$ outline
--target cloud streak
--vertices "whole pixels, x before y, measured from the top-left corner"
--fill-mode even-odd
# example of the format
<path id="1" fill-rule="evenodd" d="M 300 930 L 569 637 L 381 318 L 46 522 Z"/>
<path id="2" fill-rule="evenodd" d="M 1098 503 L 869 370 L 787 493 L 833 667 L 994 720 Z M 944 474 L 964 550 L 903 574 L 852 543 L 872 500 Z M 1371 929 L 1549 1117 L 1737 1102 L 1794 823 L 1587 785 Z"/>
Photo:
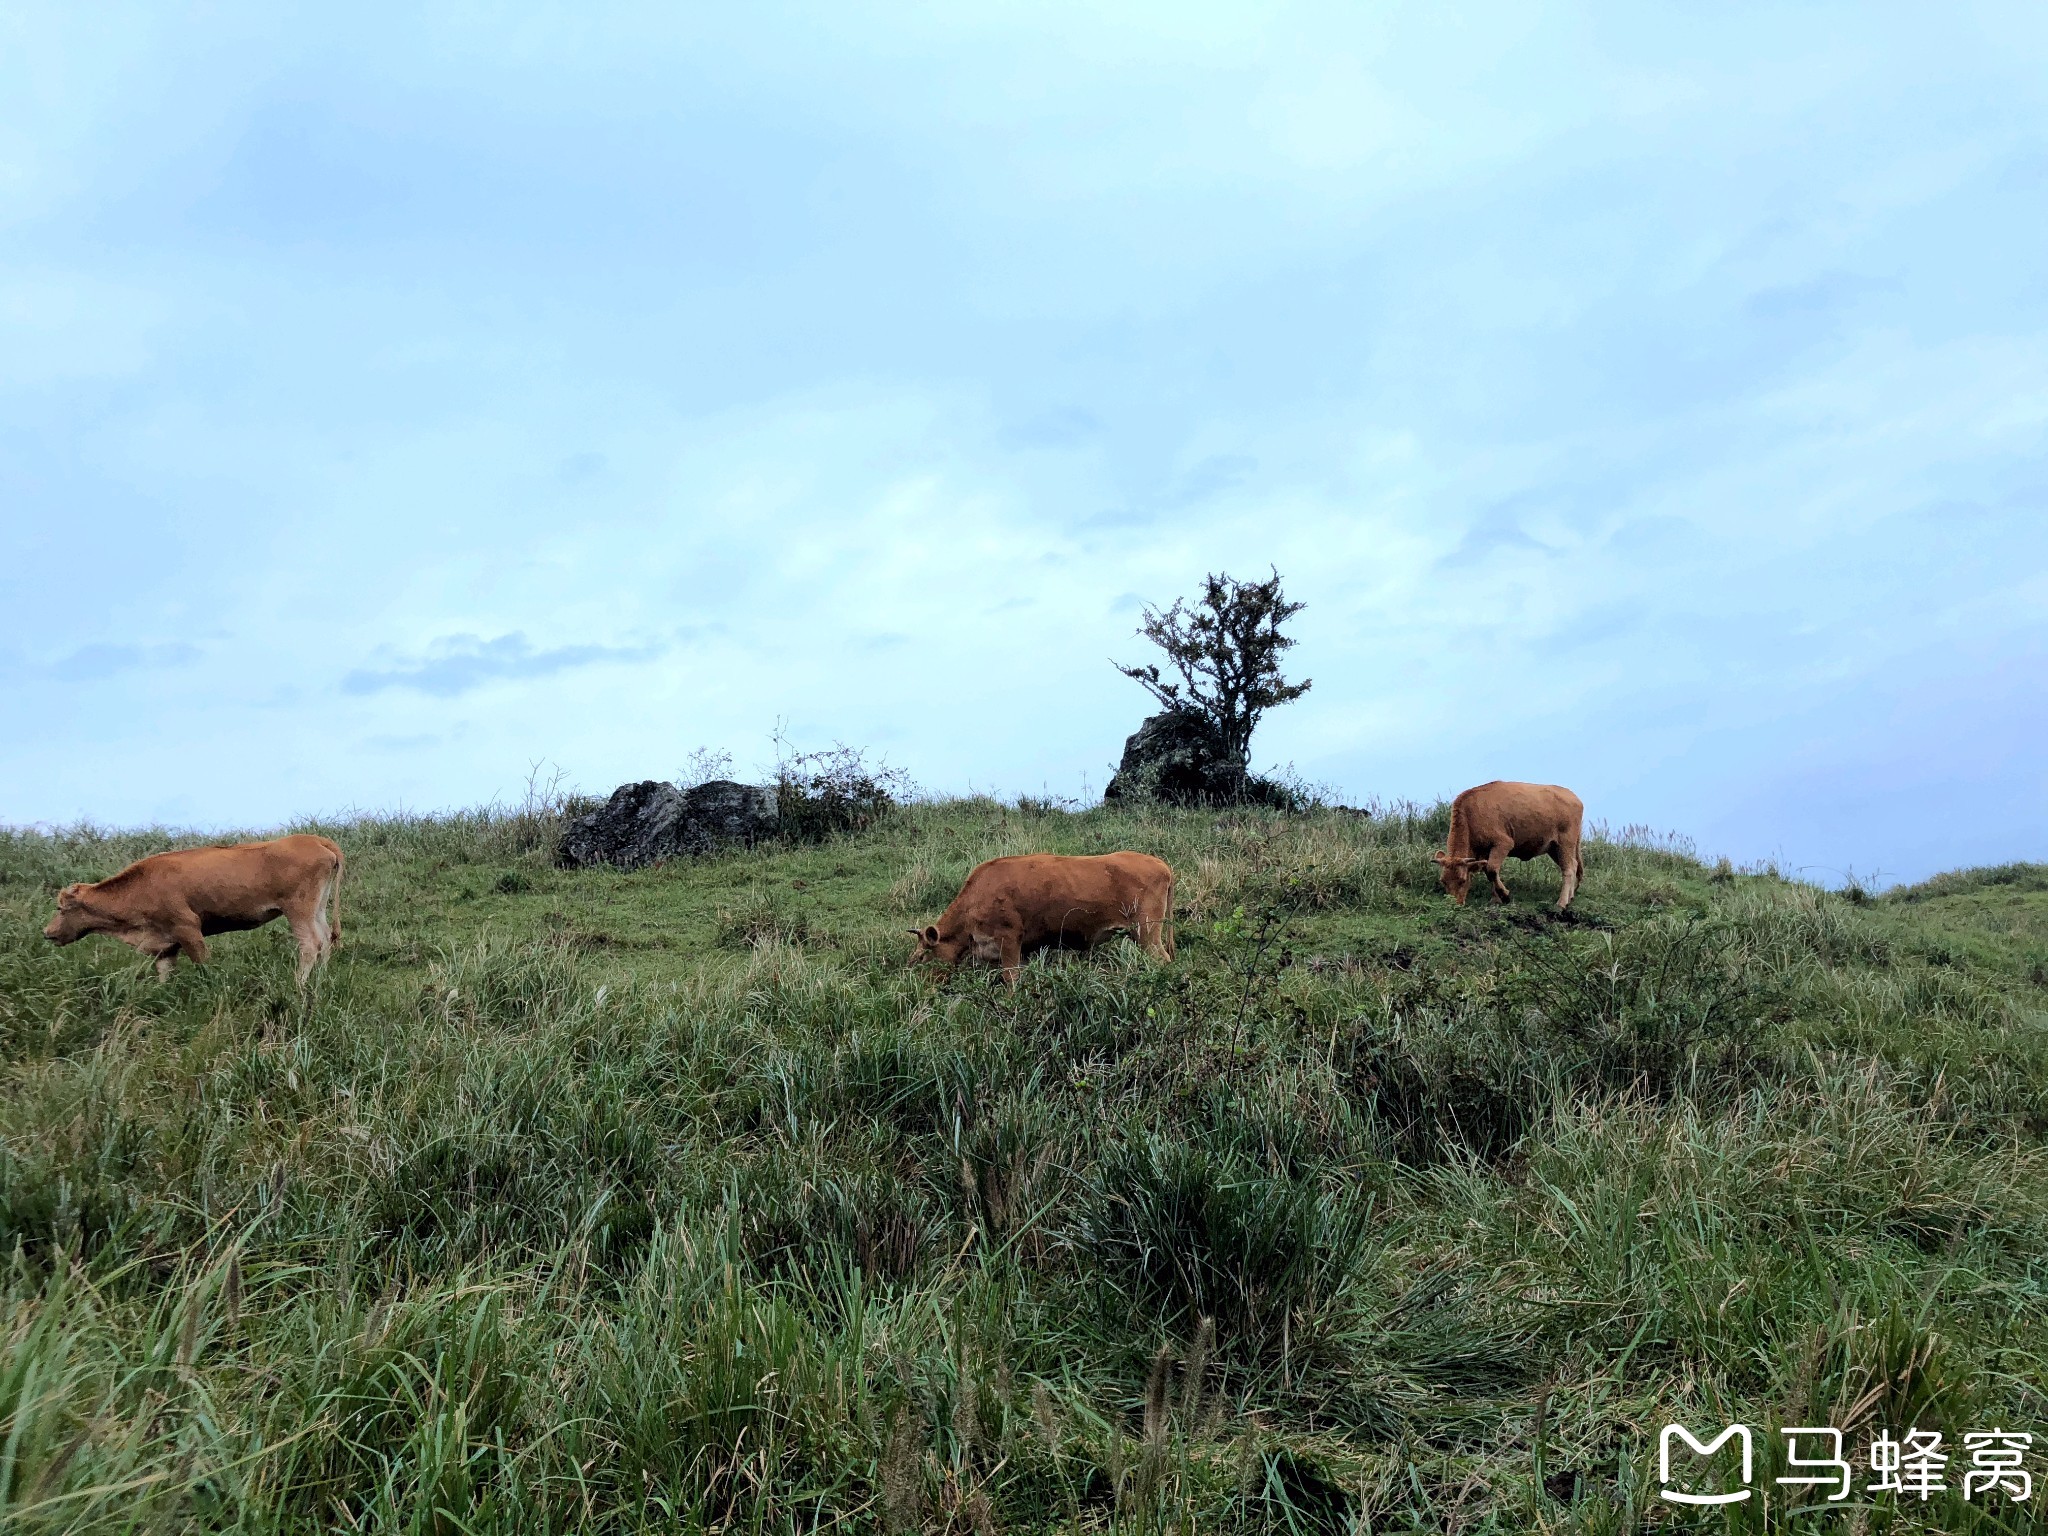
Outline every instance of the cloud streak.
<path id="1" fill-rule="evenodd" d="M 407 690 L 438 698 L 454 698 L 500 682 L 531 680 L 594 665 L 635 663 L 655 658 L 667 648 L 654 644 L 632 647 L 589 644 L 537 649 L 518 631 L 487 639 L 471 634 L 452 635 L 433 642 L 424 655 L 352 670 L 342 679 L 341 690 L 348 695 L 365 696 L 393 690 Z"/>
<path id="2" fill-rule="evenodd" d="M 98 683 L 133 673 L 187 667 L 203 655 L 199 647 L 185 642 L 95 642 L 76 647 L 51 661 L 35 663 L 16 658 L 0 657 L 0 676 L 66 683 Z"/>

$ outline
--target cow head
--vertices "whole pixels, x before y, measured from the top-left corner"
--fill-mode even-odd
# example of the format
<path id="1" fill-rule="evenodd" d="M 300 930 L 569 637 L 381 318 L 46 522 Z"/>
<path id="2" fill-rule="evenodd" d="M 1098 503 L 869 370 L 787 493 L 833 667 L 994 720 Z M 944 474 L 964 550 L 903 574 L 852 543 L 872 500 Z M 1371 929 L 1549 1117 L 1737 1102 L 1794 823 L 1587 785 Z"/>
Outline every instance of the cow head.
<path id="1" fill-rule="evenodd" d="M 86 904 L 83 894 L 85 886 L 74 882 L 59 892 L 57 899 L 57 911 L 43 931 L 45 938 L 61 946 L 70 944 L 99 929 L 99 917 Z"/>
<path id="2" fill-rule="evenodd" d="M 929 925 L 922 929 L 908 930 L 917 942 L 908 962 L 913 966 L 929 962 L 952 966 L 969 957 L 996 964 L 1001 951 L 993 938 L 977 937 L 963 930 L 949 937 L 942 936 L 937 926 Z"/>
<path id="3" fill-rule="evenodd" d="M 957 961 L 963 947 L 958 940 L 948 941 L 942 939 L 939 929 L 933 924 L 923 928 L 908 930 L 916 942 L 908 962 L 913 966 L 934 962 L 951 965 Z"/>
<path id="4" fill-rule="evenodd" d="M 1472 872 L 1486 863 L 1484 858 L 1454 857 L 1438 849 L 1431 854 L 1439 869 L 1441 887 L 1460 906 L 1465 905 L 1469 891 Z"/>

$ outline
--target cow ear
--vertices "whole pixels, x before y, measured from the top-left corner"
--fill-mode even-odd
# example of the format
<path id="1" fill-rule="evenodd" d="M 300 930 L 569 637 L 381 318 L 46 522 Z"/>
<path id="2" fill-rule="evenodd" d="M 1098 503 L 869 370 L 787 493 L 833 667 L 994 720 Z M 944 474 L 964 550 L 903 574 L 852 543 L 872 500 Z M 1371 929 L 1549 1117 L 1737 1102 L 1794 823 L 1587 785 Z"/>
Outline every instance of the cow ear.
<path id="1" fill-rule="evenodd" d="M 940 940 L 940 933 L 935 925 L 928 925 L 922 932 L 920 936 L 927 945 L 936 945 Z"/>
<path id="2" fill-rule="evenodd" d="M 1431 859 L 1440 866 L 1448 866 L 1453 862 L 1443 850 L 1432 850 Z"/>

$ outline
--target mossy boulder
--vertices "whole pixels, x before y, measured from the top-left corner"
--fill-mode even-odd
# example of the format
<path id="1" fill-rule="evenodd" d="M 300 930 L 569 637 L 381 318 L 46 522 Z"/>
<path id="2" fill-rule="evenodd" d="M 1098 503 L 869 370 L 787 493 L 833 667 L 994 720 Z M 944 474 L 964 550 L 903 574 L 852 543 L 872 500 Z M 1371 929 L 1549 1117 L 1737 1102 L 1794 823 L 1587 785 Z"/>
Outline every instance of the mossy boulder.
<path id="1" fill-rule="evenodd" d="M 685 791 L 663 781 L 644 781 L 618 787 L 603 806 L 569 823 L 557 849 L 556 864 L 570 869 L 606 864 L 624 868 L 638 868 L 682 856 L 757 842 L 776 834 L 779 822 L 776 790 L 717 779 Z"/>

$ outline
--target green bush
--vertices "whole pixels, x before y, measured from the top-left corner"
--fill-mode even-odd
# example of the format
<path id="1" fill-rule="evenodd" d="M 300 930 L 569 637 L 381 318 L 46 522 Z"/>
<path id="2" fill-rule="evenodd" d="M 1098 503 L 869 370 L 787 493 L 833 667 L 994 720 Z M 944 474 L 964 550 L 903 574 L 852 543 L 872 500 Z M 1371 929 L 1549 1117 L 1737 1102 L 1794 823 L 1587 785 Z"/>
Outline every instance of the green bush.
<path id="1" fill-rule="evenodd" d="M 840 746 L 825 751 L 785 755 L 778 764 L 775 789 L 781 835 L 794 842 L 814 842 L 864 832 L 878 825 L 912 789 L 906 774 L 882 764 L 870 764 L 862 750 Z"/>

